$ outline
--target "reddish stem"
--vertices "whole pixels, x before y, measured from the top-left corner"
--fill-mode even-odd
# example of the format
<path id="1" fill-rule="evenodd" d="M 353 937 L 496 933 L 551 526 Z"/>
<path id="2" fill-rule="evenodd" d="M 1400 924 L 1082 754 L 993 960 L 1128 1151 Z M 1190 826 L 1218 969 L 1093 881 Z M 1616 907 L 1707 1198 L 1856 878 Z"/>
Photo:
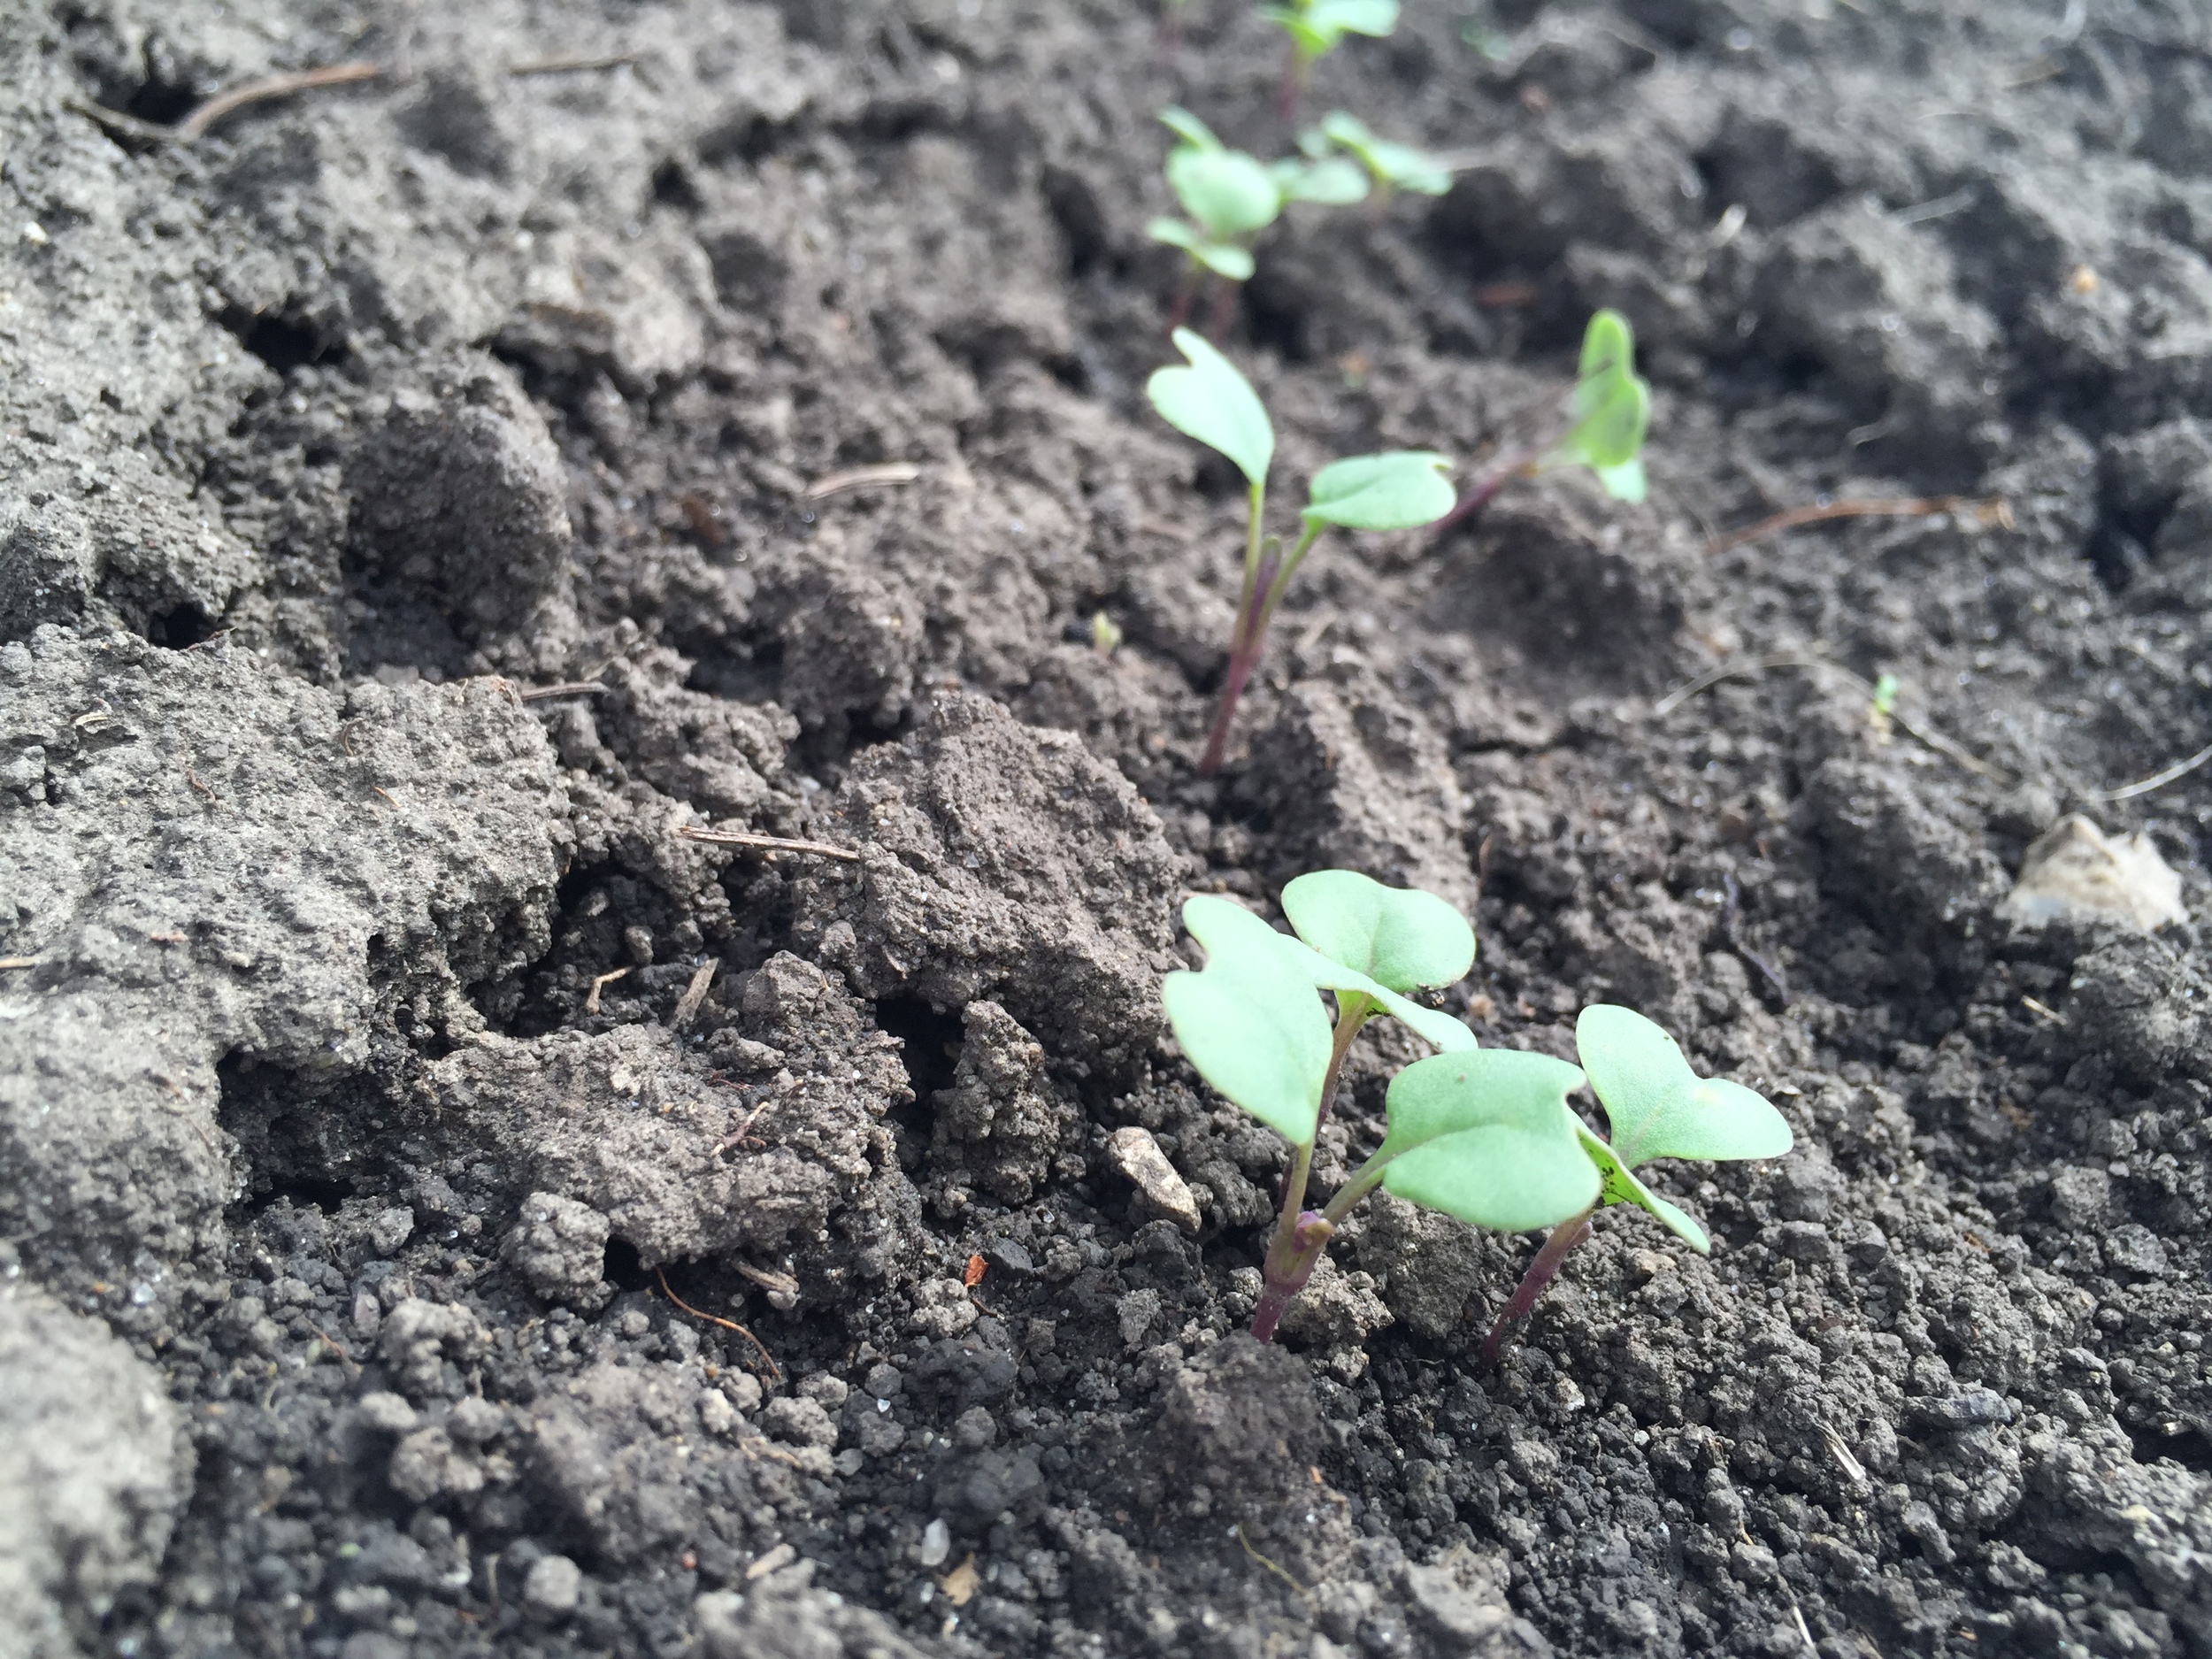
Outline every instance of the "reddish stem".
<path id="1" fill-rule="evenodd" d="M 1187 265 L 1168 318 L 1165 332 L 1171 336 L 1186 323 L 1194 301 L 1195 285 L 1190 267 Z"/>
<path id="2" fill-rule="evenodd" d="M 1217 278 L 1212 296 L 1207 334 L 1210 342 L 1217 346 L 1223 343 L 1234 316 L 1235 303 L 1241 286 L 1225 278 Z"/>
<path id="3" fill-rule="evenodd" d="M 1432 540 L 1439 539 L 1462 522 L 1481 511 L 1511 479 L 1522 472 L 1538 453 L 1531 446 L 1510 450 L 1462 495 L 1452 510 L 1431 526 Z"/>
<path id="4" fill-rule="evenodd" d="M 1259 641 L 1254 641 L 1251 650 L 1236 652 L 1232 656 L 1204 753 L 1198 769 L 1200 776 L 1210 778 L 1217 774 L 1225 757 L 1225 750 L 1235 710 L 1249 675 L 1259 657 Z"/>
<path id="5" fill-rule="evenodd" d="M 1302 1210 L 1287 1233 L 1279 1233 L 1263 1265 L 1263 1288 L 1250 1330 L 1256 1341 L 1271 1342 L 1283 1312 L 1310 1279 L 1335 1228 L 1317 1211 Z"/>
<path id="6" fill-rule="evenodd" d="M 1286 125 L 1294 121 L 1302 95 L 1306 65 L 1294 43 L 1277 93 L 1276 112 L 1279 120 Z"/>
<path id="7" fill-rule="evenodd" d="M 1487 1334 L 1481 1351 L 1480 1364 L 1486 1368 L 1496 1364 L 1511 1331 L 1532 1311 L 1571 1252 L 1591 1235 L 1591 1211 L 1587 1210 L 1554 1227 L 1512 1297 Z"/>

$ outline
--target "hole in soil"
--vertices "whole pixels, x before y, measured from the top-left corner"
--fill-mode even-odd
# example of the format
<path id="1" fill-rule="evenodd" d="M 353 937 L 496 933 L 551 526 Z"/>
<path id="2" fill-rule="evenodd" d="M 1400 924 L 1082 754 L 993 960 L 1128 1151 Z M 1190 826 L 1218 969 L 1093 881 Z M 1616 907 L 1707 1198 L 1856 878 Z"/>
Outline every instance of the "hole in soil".
<path id="1" fill-rule="evenodd" d="M 273 314 L 248 312 L 234 309 L 224 312 L 217 319 L 223 327 L 237 338 L 243 348 L 280 375 L 305 365 L 342 357 L 344 353 L 309 325 Z"/>
<path id="2" fill-rule="evenodd" d="M 146 636 L 150 642 L 171 649 L 181 649 L 202 643 L 212 637 L 217 630 L 217 623 L 197 606 L 188 602 L 150 619 L 146 628 Z"/>
<path id="3" fill-rule="evenodd" d="M 1077 173 L 1057 167 L 1047 167 L 1042 182 L 1048 206 L 1066 242 L 1072 276 L 1085 278 L 1105 257 L 1112 245 L 1110 221 L 1089 183 Z"/>
<path id="4" fill-rule="evenodd" d="M 201 101 L 190 87 L 150 78 L 133 94 L 124 107 L 127 112 L 142 120 L 164 126 L 172 125 L 191 111 Z"/>
<path id="5" fill-rule="evenodd" d="M 964 1039 L 964 1024 L 957 1014 L 940 1013 L 918 998 L 887 998 L 877 1003 L 875 1013 L 879 1027 L 902 1041 L 904 1065 L 918 1100 L 926 1101 L 931 1094 L 951 1086 Z"/>
<path id="6" fill-rule="evenodd" d="M 2169 1434 L 2162 1424 L 2140 1425 L 2126 1425 L 2137 1463 L 2147 1464 L 2162 1458 L 2170 1460 L 2199 1474 L 2212 1473 L 2212 1440 L 2202 1427 L 2193 1425 L 2177 1425 L 2180 1432 Z"/>
<path id="7" fill-rule="evenodd" d="M 354 1139 L 352 1126 L 369 1121 L 368 1102 L 349 1103 L 334 1098 L 331 1089 L 309 1081 L 307 1074 L 284 1066 L 262 1064 L 253 1056 L 234 1052 L 219 1062 L 219 1125 L 237 1142 L 247 1173 L 244 1191 L 257 1211 L 288 1199 L 296 1207 L 333 1210 L 355 1194 L 358 1181 L 348 1170 L 364 1166 L 366 1142 Z"/>
<path id="8" fill-rule="evenodd" d="M 618 1235 L 609 1237 L 602 1276 L 620 1293 L 646 1291 L 656 1286 L 656 1275 L 643 1266 L 640 1253 L 634 1244 Z"/>
<path id="9" fill-rule="evenodd" d="M 703 204 L 690 179 L 685 165 L 680 158 L 670 157 L 654 169 L 651 177 L 652 197 L 656 202 L 687 212 L 696 213 L 703 208 Z"/>

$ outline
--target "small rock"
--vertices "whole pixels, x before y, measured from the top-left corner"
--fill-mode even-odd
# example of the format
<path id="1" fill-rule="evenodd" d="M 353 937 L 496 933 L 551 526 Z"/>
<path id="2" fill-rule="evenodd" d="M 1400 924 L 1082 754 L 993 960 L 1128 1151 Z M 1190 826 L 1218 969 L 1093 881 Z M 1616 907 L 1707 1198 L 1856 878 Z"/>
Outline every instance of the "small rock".
<path id="1" fill-rule="evenodd" d="M 1738 1541 L 1730 1551 L 1730 1565 L 1735 1576 L 1752 1585 L 1764 1584 L 1776 1577 L 1778 1563 L 1773 1552 L 1763 1545 Z"/>
<path id="2" fill-rule="evenodd" d="M 919 1562 L 924 1568 L 934 1568 L 948 1559 L 950 1552 L 950 1532 L 948 1525 L 941 1517 L 931 1521 L 925 1529 L 919 1550 Z"/>
<path id="3" fill-rule="evenodd" d="M 506 1415 L 499 1407 L 479 1396 L 468 1396 L 455 1404 L 446 1417 L 445 1426 L 451 1438 L 457 1442 L 472 1446 L 480 1446 L 495 1438 L 506 1427 Z"/>
<path id="4" fill-rule="evenodd" d="M 534 1192 L 525 1200 L 517 1223 L 505 1240 L 503 1255 L 539 1296 L 591 1310 L 603 1305 L 612 1292 L 603 1279 L 605 1250 L 611 1229 L 607 1217 L 579 1201 L 556 1194 Z"/>
<path id="5" fill-rule="evenodd" d="M 2165 1248 L 2161 1239 L 2147 1227 L 2137 1222 L 2116 1226 L 2102 1241 L 2103 1253 L 2108 1264 L 2146 1277 L 2159 1277 L 2166 1272 L 2169 1263 Z"/>
<path id="6" fill-rule="evenodd" d="M 486 1479 L 482 1464 L 472 1453 L 456 1446 L 443 1426 L 431 1426 L 416 1430 L 403 1438 L 394 1450 L 388 1475 L 394 1490 L 414 1502 L 423 1503 L 444 1497 L 466 1497 L 481 1491 Z"/>
<path id="7" fill-rule="evenodd" d="M 1133 1125 L 1117 1130 L 1108 1140 L 1108 1152 L 1117 1168 L 1137 1187 L 1144 1204 L 1190 1233 L 1196 1234 L 1203 1220 L 1191 1189 L 1170 1163 L 1148 1130 Z"/>
<path id="8" fill-rule="evenodd" d="M 995 1238 L 987 1242 L 982 1253 L 989 1262 L 1012 1273 L 1029 1275 L 1035 1271 L 1034 1263 L 1029 1251 L 1018 1241 L 1005 1238 Z"/>
<path id="9" fill-rule="evenodd" d="M 2000 908 L 2001 913 L 2026 926 L 2055 923 L 2117 923 L 2146 933 L 2187 920 L 2177 873 L 2168 865 L 2147 837 L 2138 832 L 2108 839 L 2083 815 L 2069 814 L 2031 844 L 2024 856 L 2018 880 Z"/>
<path id="10" fill-rule="evenodd" d="M 771 1435 L 791 1445 L 827 1448 L 835 1444 L 839 1430 L 819 1402 L 810 1399 L 786 1396 L 770 1402 L 763 1415 L 763 1425 Z"/>
<path id="11" fill-rule="evenodd" d="M 381 1212 L 371 1222 L 368 1231 L 369 1242 L 379 1256 L 388 1257 L 395 1254 L 404 1245 L 414 1231 L 415 1218 L 412 1210 L 395 1206 Z"/>
<path id="12" fill-rule="evenodd" d="M 403 1397 L 388 1391 L 377 1391 L 364 1395 L 357 1403 L 356 1409 L 359 1421 L 367 1427 L 385 1433 L 403 1434 L 413 1429 L 418 1423 L 415 1409 Z"/>
<path id="13" fill-rule="evenodd" d="M 960 1414 L 952 1425 L 952 1440 L 956 1446 L 964 1450 L 974 1451 L 988 1447 L 995 1440 L 996 1425 L 989 1409 L 977 1405 Z"/>
<path id="14" fill-rule="evenodd" d="M 573 1614 L 580 1600 L 582 1575 L 576 1563 L 564 1555 L 553 1555 L 541 1557 L 530 1567 L 522 1589 L 522 1605 L 526 1615 L 546 1623 L 557 1623 Z"/>

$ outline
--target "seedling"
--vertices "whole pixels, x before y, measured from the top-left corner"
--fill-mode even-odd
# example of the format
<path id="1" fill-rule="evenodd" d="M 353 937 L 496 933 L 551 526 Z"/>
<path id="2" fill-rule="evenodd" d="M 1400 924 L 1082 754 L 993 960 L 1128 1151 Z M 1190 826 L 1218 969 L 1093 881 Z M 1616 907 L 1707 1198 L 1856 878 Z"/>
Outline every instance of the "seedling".
<path id="1" fill-rule="evenodd" d="M 1327 157 L 1333 145 L 1347 152 L 1368 177 L 1384 206 L 1398 190 L 1440 196 L 1451 188 L 1451 171 L 1436 158 L 1411 146 L 1381 139 L 1349 112 L 1337 111 L 1325 116 L 1317 127 L 1301 136 L 1300 150 L 1310 157 Z"/>
<path id="2" fill-rule="evenodd" d="M 1311 479 L 1299 539 L 1286 553 L 1280 538 L 1264 534 L 1265 490 L 1275 443 L 1271 424 L 1256 392 L 1225 357 L 1189 329 L 1178 328 L 1172 337 L 1188 365 L 1165 367 L 1153 373 L 1146 389 L 1155 407 L 1171 426 L 1221 453 L 1239 467 L 1248 483 L 1248 532 L 1242 585 L 1224 686 L 1199 772 L 1210 777 L 1221 765 L 1237 702 L 1260 656 L 1268 626 L 1294 572 L 1321 534 L 1332 526 L 1373 531 L 1410 528 L 1432 523 L 1452 509 L 1454 492 L 1444 476 L 1448 458 L 1429 451 L 1396 451 L 1338 460 Z"/>
<path id="3" fill-rule="evenodd" d="M 1724 1079 L 1698 1078 L 1672 1037 L 1654 1022 L 1624 1007 L 1599 1004 L 1583 1009 L 1575 1029 L 1578 1056 L 1609 1121 L 1610 1139 L 1601 1139 L 1576 1118 L 1575 1133 L 1602 1182 L 1597 1203 L 1556 1225 L 1485 1340 L 1482 1362 L 1494 1364 L 1512 1329 L 1531 1311 L 1572 1249 L 1590 1235 L 1592 1212 L 1597 1206 L 1627 1202 L 1642 1207 L 1699 1254 L 1709 1253 L 1709 1240 L 1700 1225 L 1679 1208 L 1652 1193 L 1632 1171 L 1658 1157 L 1726 1161 L 1783 1156 L 1794 1140 L 1787 1123 L 1768 1101 L 1747 1087 Z"/>
<path id="4" fill-rule="evenodd" d="M 1245 152 L 1227 148 L 1194 114 L 1171 105 L 1158 118 L 1181 140 L 1164 165 L 1166 180 L 1187 218 L 1156 218 L 1147 225 L 1150 239 L 1184 250 L 1190 260 L 1171 326 L 1179 326 L 1190 303 L 1194 280 L 1205 273 L 1231 286 L 1250 280 L 1256 266 L 1250 245 L 1280 214 L 1286 204 L 1300 202 L 1333 205 L 1359 202 L 1368 194 L 1368 182 L 1358 168 L 1339 157 L 1294 157 L 1266 165 Z M 1215 334 L 1225 328 L 1229 288 L 1217 295 Z"/>
<path id="5" fill-rule="evenodd" d="M 1602 308 L 1593 315 L 1586 328 L 1571 400 L 1551 432 L 1509 449 L 1488 467 L 1437 526 L 1440 534 L 1483 508 L 1510 480 L 1576 464 L 1588 467 L 1609 495 L 1625 503 L 1642 502 L 1647 491 L 1640 455 L 1648 424 L 1650 396 L 1648 385 L 1633 369 L 1633 331 L 1620 312 Z"/>
<path id="6" fill-rule="evenodd" d="M 1336 48 L 1348 33 L 1385 38 L 1396 28 L 1400 0 L 1289 0 L 1261 7 L 1262 15 L 1281 27 L 1288 38 L 1292 54 L 1279 94 L 1279 114 L 1286 121 L 1294 114 L 1297 100 L 1312 64 Z"/>

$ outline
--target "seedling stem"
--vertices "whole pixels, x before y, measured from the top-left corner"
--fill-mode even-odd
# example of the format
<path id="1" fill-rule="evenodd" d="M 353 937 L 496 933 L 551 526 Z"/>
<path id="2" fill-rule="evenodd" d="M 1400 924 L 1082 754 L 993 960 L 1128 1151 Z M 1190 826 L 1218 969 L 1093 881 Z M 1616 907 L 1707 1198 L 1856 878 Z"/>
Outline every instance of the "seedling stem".
<path id="1" fill-rule="evenodd" d="M 1592 1211 L 1587 1210 L 1554 1227 L 1512 1296 L 1486 1336 L 1481 1352 L 1481 1364 L 1486 1368 L 1495 1365 L 1511 1333 L 1530 1314 L 1573 1249 L 1587 1239 L 1592 1233 Z"/>

